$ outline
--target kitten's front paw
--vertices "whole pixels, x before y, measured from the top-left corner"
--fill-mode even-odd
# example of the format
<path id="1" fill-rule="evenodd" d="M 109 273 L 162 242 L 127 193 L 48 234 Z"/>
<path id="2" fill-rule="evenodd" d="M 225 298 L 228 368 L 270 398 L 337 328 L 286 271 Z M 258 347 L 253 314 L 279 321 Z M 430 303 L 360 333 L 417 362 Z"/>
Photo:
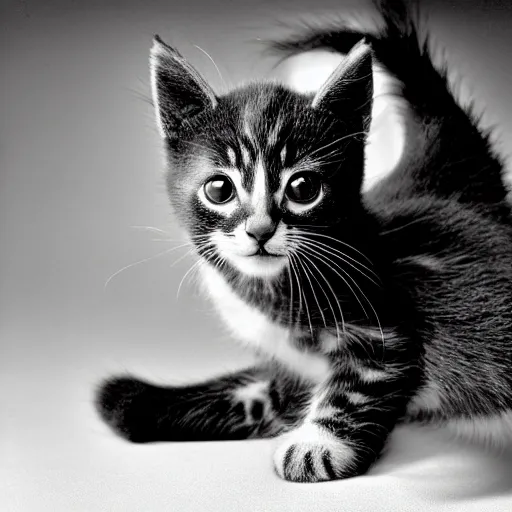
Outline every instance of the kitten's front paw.
<path id="1" fill-rule="evenodd" d="M 274 465 L 279 476 L 287 480 L 297 482 L 315 482 L 332 480 L 352 476 L 355 459 L 355 453 L 353 449 L 341 440 L 312 423 L 306 423 L 285 436 L 284 442 L 279 446 L 274 455 Z"/>

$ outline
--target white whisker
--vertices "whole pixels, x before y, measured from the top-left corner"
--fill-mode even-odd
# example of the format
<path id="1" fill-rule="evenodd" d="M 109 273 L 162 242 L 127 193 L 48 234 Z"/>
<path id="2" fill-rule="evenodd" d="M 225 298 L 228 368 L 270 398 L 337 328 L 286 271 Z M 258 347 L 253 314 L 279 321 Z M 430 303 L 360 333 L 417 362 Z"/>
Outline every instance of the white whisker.
<path id="1" fill-rule="evenodd" d="M 327 330 L 327 324 L 326 319 L 320 304 L 313 285 L 310 279 L 308 274 L 309 266 L 305 262 L 300 260 L 299 255 L 300 253 L 297 249 L 296 253 L 298 261 L 301 265 L 303 269 L 307 279 L 310 285 L 316 304 L 317 302 L 318 309 L 323 321 L 325 327 Z M 318 280 L 310 270 L 311 275 L 322 289 L 322 288 Z"/>
<path id="2" fill-rule="evenodd" d="M 162 229 L 150 226 L 142 226 L 136 225 L 134 226 L 130 226 L 131 229 L 138 229 L 150 231 L 159 233 L 164 234 L 169 234 L 169 232 L 162 230 Z"/>
<path id="3" fill-rule="evenodd" d="M 378 234 L 383 235 L 399 231 L 412 225 L 430 218 L 430 216 L 426 215 L 419 218 L 415 219 L 407 223 L 394 228 L 382 231 Z"/>
<path id="4" fill-rule="evenodd" d="M 197 49 L 204 53 L 207 56 L 214 66 L 226 90 L 228 87 L 217 65 L 211 55 L 198 45 L 194 45 Z"/>
<path id="5" fill-rule="evenodd" d="M 190 268 L 185 274 L 181 280 L 178 287 L 176 298 L 177 300 L 179 297 L 180 291 L 182 286 L 184 283 L 187 276 L 191 274 L 191 272 L 198 269 L 200 265 L 205 263 L 207 259 L 198 259 Z M 214 253 L 216 249 L 210 249 L 206 251 L 205 251 L 202 256 L 204 258 L 209 255 Z"/>
<path id="6" fill-rule="evenodd" d="M 111 280 L 124 271 L 128 269 L 138 265 L 152 260 L 162 256 L 170 253 L 181 248 L 186 247 L 191 245 L 190 242 L 188 242 L 179 246 L 168 249 L 159 253 L 155 255 L 138 261 L 134 263 L 128 265 L 120 269 L 111 275 L 106 281 L 104 285 L 104 289 L 106 289 Z"/>
<path id="7" fill-rule="evenodd" d="M 354 278 L 345 270 L 333 261 L 327 259 L 327 256 L 312 250 L 316 248 L 313 243 L 303 242 L 303 244 L 309 247 L 310 254 L 326 264 L 342 279 L 349 288 L 369 320 L 369 317 L 367 312 L 351 285 L 331 265 L 332 264 L 339 268 L 353 283 L 356 286 L 360 293 L 368 304 L 372 311 L 379 328 L 384 350 L 385 344 L 385 338 L 379 317 L 373 305 Z M 308 249 L 302 248 L 305 252 Z"/>
<path id="8" fill-rule="evenodd" d="M 337 238 L 327 235 L 324 233 L 319 233 L 316 231 L 304 230 L 300 230 L 301 227 L 311 227 L 316 229 L 322 227 L 331 227 L 329 226 L 302 225 L 291 225 L 292 227 L 297 228 L 304 234 L 325 238 L 344 246 L 352 250 L 360 255 L 365 259 L 372 265 L 373 263 L 371 259 L 362 252 L 350 244 Z M 362 265 L 361 263 L 356 260 L 355 261 Z M 371 270 L 366 267 L 368 270 Z"/>
<path id="9" fill-rule="evenodd" d="M 342 328 L 345 334 L 345 325 L 344 318 L 340 304 L 334 291 L 330 284 L 324 275 L 320 270 L 316 264 L 303 252 L 302 256 L 303 255 L 313 266 L 326 283 L 333 296 L 334 299 L 338 307 L 341 317 Z M 340 335 L 338 323 L 336 315 L 330 299 L 322 286 L 320 287 L 325 296 L 327 300 L 332 313 L 335 324 L 338 344 L 340 343 Z"/>
<path id="10" fill-rule="evenodd" d="M 306 154 L 303 158 L 311 158 L 311 156 L 335 144 L 339 143 L 348 138 L 353 137 L 359 135 L 363 135 L 367 133 L 368 132 L 362 131 L 358 132 L 355 132 L 351 134 L 346 135 L 327 144 L 321 147 L 316 149 L 310 153 Z M 337 151 L 337 148 L 336 150 L 333 151 Z"/>
<path id="11" fill-rule="evenodd" d="M 303 288 L 300 283 L 300 279 L 298 274 L 299 270 L 296 264 L 296 258 L 294 254 L 290 253 L 290 257 L 294 263 L 294 266 L 296 270 L 297 281 L 299 284 L 299 289 L 302 296 L 304 300 L 304 304 L 306 309 L 310 331 L 311 336 L 313 337 L 314 333 L 311 320 L 309 309 L 307 302 L 307 298 L 304 292 Z"/>
<path id="12" fill-rule="evenodd" d="M 291 327 L 296 325 L 296 319 L 294 318 L 293 311 L 293 301 L 294 297 L 293 288 L 294 288 L 293 284 L 293 280 L 291 270 L 290 268 L 291 264 L 289 255 L 287 253 L 288 265 L 287 263 L 287 268 L 288 276 L 290 284 L 290 296 L 289 315 L 289 319 L 288 321 Z"/>
<path id="13" fill-rule="evenodd" d="M 342 251 L 331 247 L 331 246 L 322 242 L 315 240 L 314 241 L 310 238 L 299 234 L 295 237 L 305 243 L 307 242 L 313 243 L 316 248 L 324 251 L 338 258 L 358 272 L 369 280 L 377 286 L 380 286 L 380 284 L 360 269 L 358 268 L 345 258 L 347 258 L 354 262 L 358 264 L 369 272 L 373 274 L 376 278 L 380 280 L 379 276 L 372 270 L 353 258 L 352 258 Z"/>

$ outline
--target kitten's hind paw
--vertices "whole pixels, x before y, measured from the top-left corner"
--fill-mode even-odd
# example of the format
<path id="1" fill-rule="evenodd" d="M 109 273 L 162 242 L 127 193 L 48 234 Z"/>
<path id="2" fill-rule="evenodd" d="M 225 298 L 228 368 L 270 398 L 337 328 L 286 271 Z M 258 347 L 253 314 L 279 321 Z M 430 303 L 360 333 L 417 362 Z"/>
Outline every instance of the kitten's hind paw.
<path id="1" fill-rule="evenodd" d="M 156 434 L 154 418 L 156 388 L 139 380 L 128 377 L 117 377 L 105 381 L 99 388 L 96 395 L 96 408 L 104 421 L 120 436 L 130 441 L 140 443 L 154 441 Z"/>
<path id="2" fill-rule="evenodd" d="M 316 482 L 333 480 L 353 476 L 351 471 L 354 461 L 354 450 L 341 440 L 326 432 L 316 425 L 312 424 L 305 424 L 284 436 L 284 440 L 274 454 L 274 465 L 279 476 L 286 480 L 297 482 Z"/>
<path id="3" fill-rule="evenodd" d="M 174 386 L 157 386 L 129 377 L 120 377 L 108 380 L 100 387 L 97 394 L 96 405 L 101 417 L 117 434 L 133 442 L 231 440 L 273 436 L 282 431 L 282 424 L 276 417 L 274 411 L 274 402 L 268 389 L 268 381 L 255 379 L 252 369 L 201 383 L 178 387 Z"/>

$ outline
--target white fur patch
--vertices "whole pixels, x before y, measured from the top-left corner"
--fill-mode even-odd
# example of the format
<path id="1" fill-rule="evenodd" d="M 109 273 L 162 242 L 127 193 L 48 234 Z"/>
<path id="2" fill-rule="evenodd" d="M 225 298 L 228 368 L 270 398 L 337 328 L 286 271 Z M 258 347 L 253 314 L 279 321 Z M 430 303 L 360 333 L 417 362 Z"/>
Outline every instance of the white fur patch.
<path id="1" fill-rule="evenodd" d="M 215 243 L 221 256 L 234 265 L 237 270 L 246 275 L 253 277 L 260 277 L 268 279 L 276 277 L 284 271 L 288 263 L 288 259 L 284 253 L 284 227 L 280 225 L 274 234 L 271 240 L 266 244 L 266 248 L 269 253 L 277 255 L 272 257 L 255 255 L 258 250 L 258 245 L 254 238 L 248 236 L 246 232 L 243 222 L 235 228 L 230 234 L 232 236 L 226 236 L 223 232 L 218 232 L 211 235 L 211 241 Z"/>
<path id="2" fill-rule="evenodd" d="M 241 401 L 250 401 L 258 399 L 263 400 L 267 397 L 269 386 L 269 381 L 259 381 L 257 382 L 252 382 L 244 386 L 237 388 L 234 393 L 236 400 Z"/>
<path id="3" fill-rule="evenodd" d="M 321 351 L 326 354 L 338 351 L 346 346 L 345 337 L 344 339 L 343 333 L 340 328 L 339 335 L 333 333 L 329 330 L 323 329 L 319 335 L 319 339 Z"/>
<path id="4" fill-rule="evenodd" d="M 258 159 L 254 171 L 254 183 L 251 198 L 251 204 L 256 214 L 263 215 L 268 215 L 266 206 L 267 198 L 267 181 L 266 172 L 261 159 Z"/>
<path id="5" fill-rule="evenodd" d="M 255 401 L 260 401 L 263 405 L 263 417 L 267 418 L 271 411 L 271 406 L 270 399 L 268 395 L 269 385 L 269 381 L 259 381 L 250 383 L 242 387 L 236 389 L 233 394 L 235 402 L 240 402 L 243 404 L 246 418 L 246 424 L 253 424 L 254 420 L 251 415 L 251 407 Z"/>
<path id="6" fill-rule="evenodd" d="M 477 417 L 470 419 L 458 419 L 450 420 L 447 424 L 447 429 L 458 437 L 467 440 L 479 442 L 491 447 L 512 447 L 512 411 L 507 411 L 500 414 L 486 417 Z"/>
<path id="7" fill-rule="evenodd" d="M 388 379 L 390 377 L 390 373 L 382 370 L 371 369 L 362 367 L 357 367 L 357 371 L 363 381 L 368 382 L 376 382 Z"/>
<path id="8" fill-rule="evenodd" d="M 305 378 L 314 382 L 323 382 L 329 374 L 330 364 L 326 357 L 299 350 L 293 346 L 292 340 L 294 335 L 290 329 L 270 321 L 266 315 L 245 303 L 231 288 L 217 271 L 207 263 L 201 266 L 201 270 L 207 290 L 216 308 L 223 320 L 235 337 L 253 347 L 261 353 L 282 363 L 292 371 Z"/>
<path id="9" fill-rule="evenodd" d="M 224 254 L 227 258 L 239 271 L 246 275 L 254 277 L 272 278 L 280 274 L 287 265 L 287 259 L 285 256 L 279 257 L 251 256 L 239 256 L 235 254 Z"/>
<path id="10" fill-rule="evenodd" d="M 240 148 L 242 156 L 242 160 L 245 166 L 248 166 L 250 162 L 250 154 L 248 149 L 242 144 L 240 144 Z"/>
<path id="11" fill-rule="evenodd" d="M 247 104 L 244 112 L 243 123 L 243 131 L 245 135 L 254 147 L 254 148 L 258 148 L 258 142 L 252 128 L 253 121 L 256 115 L 249 104 Z"/>
<path id="12" fill-rule="evenodd" d="M 369 401 L 369 397 L 359 392 L 344 392 L 345 395 L 352 404 L 363 404 L 368 402 Z"/>
<path id="13" fill-rule="evenodd" d="M 403 340 L 393 330 L 387 329 L 381 330 L 377 328 L 369 328 L 357 326 L 347 323 L 344 326 L 339 324 L 339 332 L 325 329 L 321 331 L 319 338 L 322 352 L 329 353 L 339 351 L 347 347 L 347 342 L 352 341 L 356 338 L 366 338 L 376 343 L 384 343 L 386 347 L 395 346 Z"/>
<path id="14" fill-rule="evenodd" d="M 236 167 L 236 155 L 234 150 L 230 147 L 228 147 L 227 151 L 227 155 L 231 165 L 234 167 Z"/>
<path id="15" fill-rule="evenodd" d="M 270 148 L 272 148 L 277 144 L 279 132 L 280 131 L 282 127 L 280 118 L 278 118 L 270 131 L 268 136 L 267 143 Z"/>
<path id="16" fill-rule="evenodd" d="M 285 144 L 283 147 L 283 148 L 280 153 L 280 159 L 283 166 L 284 164 L 286 159 L 287 149 Z"/>
<path id="17" fill-rule="evenodd" d="M 260 277 L 268 279 L 275 278 L 284 271 L 288 263 L 288 259 L 285 253 L 286 249 L 286 227 L 280 222 L 271 239 L 266 243 L 265 247 L 268 252 L 273 255 L 272 257 L 255 255 L 259 247 L 255 239 L 247 234 L 245 227 L 245 223 L 240 223 L 228 236 L 221 232 L 217 232 L 211 235 L 211 241 L 215 243 L 221 256 L 230 262 L 237 270 L 246 275 L 253 277 Z"/>
<path id="18" fill-rule="evenodd" d="M 302 481 L 305 471 L 305 455 L 310 451 L 315 474 L 314 481 L 329 480 L 331 479 L 322 462 L 322 456 L 326 451 L 329 455 L 331 464 L 336 474 L 341 474 L 353 465 L 355 456 L 354 450 L 344 442 L 329 432 L 317 425 L 306 420 L 301 426 L 285 435 L 274 455 L 274 462 L 277 473 L 283 478 L 285 477 L 285 466 L 287 466 L 287 474 L 294 480 Z M 286 461 L 287 451 L 294 446 L 294 451 L 290 461 Z"/>
<path id="19" fill-rule="evenodd" d="M 441 398 L 441 391 L 437 382 L 429 381 L 426 385 L 421 388 L 418 392 L 411 400 L 407 408 L 408 414 L 414 415 L 420 412 L 434 412 L 440 409 L 442 405 Z"/>

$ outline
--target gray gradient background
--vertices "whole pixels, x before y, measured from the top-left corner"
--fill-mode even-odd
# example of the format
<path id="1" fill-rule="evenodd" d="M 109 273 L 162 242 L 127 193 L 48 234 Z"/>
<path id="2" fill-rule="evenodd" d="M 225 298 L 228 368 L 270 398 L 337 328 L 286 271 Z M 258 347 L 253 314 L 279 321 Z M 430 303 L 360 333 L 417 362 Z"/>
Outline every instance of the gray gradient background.
<path id="1" fill-rule="evenodd" d="M 458 510 L 512 510 L 512 459 L 507 451 L 502 457 L 487 455 L 477 447 L 455 444 L 445 432 L 414 428 L 400 428 L 393 437 L 391 453 L 366 477 L 333 483 L 309 485 L 280 482 L 271 470 L 272 441 L 134 446 L 113 437 L 97 419 L 92 408 L 93 386 L 110 373 L 129 371 L 162 383 L 183 383 L 241 366 L 252 357 L 225 336 L 208 304 L 186 283 L 176 301 L 176 289 L 192 262 L 188 257 L 170 268 L 183 249 L 130 268 L 116 276 L 104 290 L 105 280 L 120 268 L 177 245 L 154 238 L 180 238 L 168 208 L 163 184 L 161 147 L 149 104 L 139 97 L 148 94 L 147 54 L 154 32 L 181 49 L 219 91 L 224 87 L 209 59 L 192 45 L 197 44 L 214 56 L 228 85 L 271 74 L 271 61 L 258 55 L 258 46 L 244 41 L 280 32 L 275 18 L 359 4 L 341 1 L 205 1 L 28 1 L 2 1 L 0 14 L 0 509 L 10 511 L 277 511 Z M 462 95 L 472 94 L 485 113 L 484 122 L 497 124 L 504 152 L 511 152 L 512 118 L 512 11 L 508 2 L 458 2 L 432 3 L 431 26 L 440 44 L 446 47 L 448 60 L 464 80 Z M 129 226 L 152 226 L 168 231 L 164 236 Z M 281 69 L 273 74 L 286 78 L 290 69 Z M 384 132 L 379 145 L 386 147 Z"/>

